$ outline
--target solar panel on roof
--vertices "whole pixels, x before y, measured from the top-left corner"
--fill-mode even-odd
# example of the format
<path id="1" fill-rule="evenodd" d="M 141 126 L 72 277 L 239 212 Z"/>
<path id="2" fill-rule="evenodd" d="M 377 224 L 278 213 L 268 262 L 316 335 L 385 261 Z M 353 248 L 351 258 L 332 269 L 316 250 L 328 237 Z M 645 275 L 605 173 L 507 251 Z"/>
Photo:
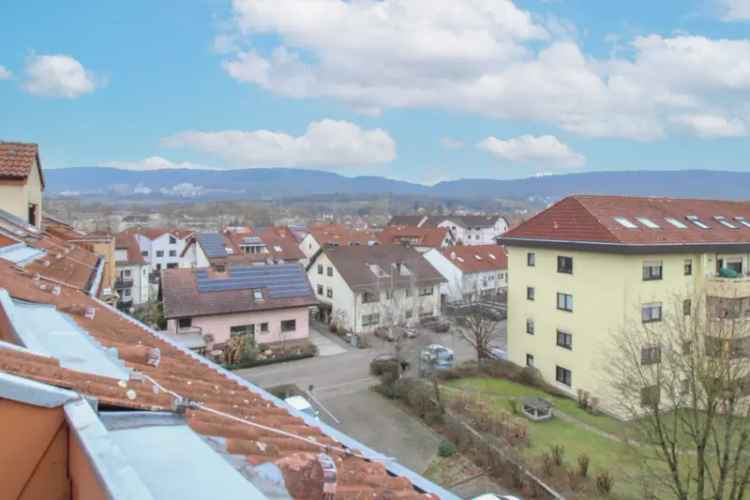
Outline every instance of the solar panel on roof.
<path id="1" fill-rule="evenodd" d="M 199 292 L 214 292 L 232 290 L 243 290 L 264 288 L 268 290 L 268 297 L 272 299 L 306 296 L 310 294 L 310 288 L 304 271 L 297 265 L 267 265 L 265 266 L 253 266 L 233 267 L 229 269 L 227 278 L 210 278 L 207 270 L 200 270 L 196 272 L 197 285 Z"/>
<path id="2" fill-rule="evenodd" d="M 222 235 L 215 233 L 200 233 L 197 237 L 200 244 L 208 258 L 225 257 L 228 255 L 227 254 Z"/>

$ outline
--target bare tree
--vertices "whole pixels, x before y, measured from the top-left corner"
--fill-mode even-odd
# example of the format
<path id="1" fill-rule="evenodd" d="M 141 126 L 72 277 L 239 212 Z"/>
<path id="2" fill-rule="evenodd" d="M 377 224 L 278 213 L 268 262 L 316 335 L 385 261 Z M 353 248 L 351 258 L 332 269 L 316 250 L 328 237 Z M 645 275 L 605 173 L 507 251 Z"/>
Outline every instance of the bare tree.
<path id="1" fill-rule="evenodd" d="M 633 449 L 640 457 L 648 480 L 671 492 L 679 500 L 697 499 L 736 500 L 744 498 L 750 474 L 750 423 L 746 396 L 750 387 L 750 364 L 747 357 L 750 352 L 750 299 L 709 297 L 699 294 L 691 297 L 674 297 L 663 316 L 654 309 L 643 311 L 642 323 L 627 326 L 617 335 L 606 359 L 616 411 L 630 419 L 636 440 Z"/>
<path id="2" fill-rule="evenodd" d="M 462 290 L 452 292 L 451 295 L 464 297 L 461 301 L 448 308 L 457 319 L 460 326 L 462 326 L 468 336 L 469 341 L 475 349 L 478 363 L 485 359 L 489 358 L 490 348 L 493 342 L 499 340 L 500 326 L 502 319 L 498 311 L 483 299 L 477 281 Z"/>

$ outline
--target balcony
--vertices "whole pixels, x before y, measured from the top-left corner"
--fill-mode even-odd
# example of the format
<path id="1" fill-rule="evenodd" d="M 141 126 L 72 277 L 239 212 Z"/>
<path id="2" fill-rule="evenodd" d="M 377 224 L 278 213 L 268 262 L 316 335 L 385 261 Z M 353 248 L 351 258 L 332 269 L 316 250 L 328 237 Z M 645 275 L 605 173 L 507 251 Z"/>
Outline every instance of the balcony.
<path id="1" fill-rule="evenodd" d="M 132 288 L 134 283 L 133 279 L 131 278 L 119 278 L 115 281 L 114 285 L 115 289 L 119 290 L 127 288 Z"/>
<path id="2" fill-rule="evenodd" d="M 734 278 L 721 277 L 717 275 L 707 277 L 706 284 L 706 295 L 710 297 L 725 298 L 741 298 L 750 297 L 750 276 L 745 275 Z"/>

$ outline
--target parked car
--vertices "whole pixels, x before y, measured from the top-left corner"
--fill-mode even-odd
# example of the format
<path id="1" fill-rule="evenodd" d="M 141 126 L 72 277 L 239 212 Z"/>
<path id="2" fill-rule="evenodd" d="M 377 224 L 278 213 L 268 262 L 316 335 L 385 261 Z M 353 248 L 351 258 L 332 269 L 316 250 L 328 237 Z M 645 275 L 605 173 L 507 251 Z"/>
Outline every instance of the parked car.
<path id="1" fill-rule="evenodd" d="M 284 400 L 289 406 L 316 419 L 319 419 L 319 412 L 311 405 L 307 399 L 298 395 L 289 397 Z"/>
<path id="2" fill-rule="evenodd" d="M 499 346 L 495 345 L 488 345 L 488 355 L 491 359 L 498 360 L 507 360 L 507 352 Z"/>
<path id="3" fill-rule="evenodd" d="M 420 371 L 422 375 L 426 374 L 432 369 L 440 370 L 453 368 L 455 365 L 455 355 L 452 350 L 439 344 L 432 344 L 422 349 L 420 356 Z"/>
<path id="4" fill-rule="evenodd" d="M 396 357 L 391 354 L 385 353 L 377 356 L 370 362 L 370 373 L 375 376 L 379 376 L 385 372 L 396 369 L 399 363 Z M 402 371 L 408 370 L 410 363 L 402 359 L 400 367 Z"/>
<path id="5" fill-rule="evenodd" d="M 384 327 L 380 327 L 374 331 L 374 335 L 377 337 L 391 342 L 395 340 L 395 336 L 391 328 Z"/>

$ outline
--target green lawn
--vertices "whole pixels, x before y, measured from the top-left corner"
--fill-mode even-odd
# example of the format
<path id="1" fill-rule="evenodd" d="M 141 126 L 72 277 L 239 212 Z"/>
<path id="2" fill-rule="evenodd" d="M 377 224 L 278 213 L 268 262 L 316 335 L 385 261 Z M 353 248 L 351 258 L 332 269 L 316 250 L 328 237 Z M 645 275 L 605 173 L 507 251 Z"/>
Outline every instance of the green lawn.
<path id="1" fill-rule="evenodd" d="M 577 457 L 583 453 L 590 457 L 590 475 L 594 475 L 600 470 L 606 469 L 616 477 L 615 490 L 611 498 L 619 500 L 633 500 L 642 498 L 637 478 L 640 466 L 640 461 L 629 447 L 620 441 L 608 438 L 576 424 L 555 418 L 544 422 L 528 422 L 530 446 L 521 451 L 529 461 L 537 461 L 542 454 L 549 451 L 551 445 L 562 445 L 565 450 L 565 462 L 570 467 L 575 467 Z M 450 381 L 446 385 L 453 388 L 466 390 L 470 393 L 481 393 L 481 399 L 494 405 L 508 412 L 507 397 L 543 396 L 564 412 L 592 426 L 618 436 L 623 435 L 626 425 L 615 419 L 605 416 L 593 416 L 578 407 L 576 402 L 566 398 L 552 396 L 544 391 L 502 379 L 474 377 Z M 450 391 L 445 391 L 446 397 L 450 397 Z M 578 498 L 597 498 L 595 496 Z"/>

